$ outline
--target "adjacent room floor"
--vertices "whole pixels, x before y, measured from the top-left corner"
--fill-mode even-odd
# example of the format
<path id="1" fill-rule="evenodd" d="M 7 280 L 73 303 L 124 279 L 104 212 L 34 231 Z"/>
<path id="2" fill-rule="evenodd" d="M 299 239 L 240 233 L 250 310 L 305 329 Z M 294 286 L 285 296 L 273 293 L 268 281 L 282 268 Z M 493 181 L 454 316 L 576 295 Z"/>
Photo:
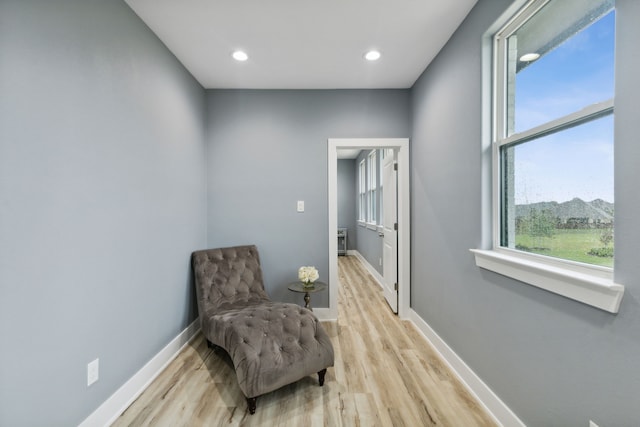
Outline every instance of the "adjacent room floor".
<path id="1" fill-rule="evenodd" d="M 248 415 L 246 402 L 238 387 L 230 358 L 209 349 L 201 334 L 197 336 L 116 422 L 114 426 L 401 426 L 494 426 L 492 419 L 463 387 L 410 322 L 402 321 L 390 311 L 379 286 L 355 256 L 339 257 L 340 292 L 339 297 L 339 321 L 322 323 L 333 340 L 336 359 L 335 368 L 329 368 L 324 387 L 318 387 L 317 376 L 310 376 L 296 383 L 258 398 L 256 415 Z"/>

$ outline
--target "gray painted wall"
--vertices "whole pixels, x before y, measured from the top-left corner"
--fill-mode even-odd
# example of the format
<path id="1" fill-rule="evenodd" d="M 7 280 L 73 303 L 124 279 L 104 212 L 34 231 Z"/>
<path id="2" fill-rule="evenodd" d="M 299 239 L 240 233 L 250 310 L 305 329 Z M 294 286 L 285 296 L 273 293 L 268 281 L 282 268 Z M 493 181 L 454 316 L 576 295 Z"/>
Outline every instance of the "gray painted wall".
<path id="1" fill-rule="evenodd" d="M 0 1 L 0 277 L 0 426 L 73 426 L 82 421 L 197 317 L 188 263 L 191 250 L 205 246 L 206 223 L 204 91 L 123 1 L 87 0 Z M 86 363 L 100 357 L 100 380 L 87 388 Z"/>
<path id="2" fill-rule="evenodd" d="M 614 315 L 475 267 L 470 248 L 486 247 L 486 201 L 489 195 L 483 186 L 482 153 L 481 41 L 484 33 L 512 2 L 505 0 L 481 0 L 412 89 L 413 130 L 412 135 L 412 306 L 517 415 L 529 426 L 585 427 L 590 418 L 601 426 L 626 426 L 639 425 L 638 407 L 640 392 L 640 284 L 639 241 L 640 193 L 637 188 L 640 147 L 637 143 L 640 105 L 640 87 L 637 83 L 637 71 L 640 67 L 637 43 L 640 38 L 640 3 L 635 0 L 618 0 L 615 133 L 616 143 L 616 279 L 627 287 L 619 315 Z"/>
<path id="3" fill-rule="evenodd" d="M 407 137 L 410 127 L 409 90 L 292 90 L 288 91 L 230 90 L 212 90 L 207 92 L 208 108 L 208 246 L 217 247 L 255 243 L 259 249 L 268 293 L 275 300 L 301 303 L 301 297 L 288 291 L 285 284 L 297 278 L 297 268 L 302 265 L 316 265 L 322 281 L 328 281 L 327 139 L 333 138 L 380 137 Z M 313 295 L 312 304 L 317 307 L 328 307 L 328 294 Z M 296 200 L 305 200 L 305 213 L 296 213 Z"/>
<path id="4" fill-rule="evenodd" d="M 337 166 L 337 199 L 338 221 L 338 227 L 347 228 L 347 249 L 350 250 L 357 247 L 356 225 L 357 212 L 356 208 L 357 202 L 357 191 L 354 183 L 356 182 L 356 164 L 354 159 L 339 159 Z"/>
<path id="5" fill-rule="evenodd" d="M 383 272 L 383 268 L 380 264 L 383 246 L 382 237 L 379 236 L 377 230 L 370 229 L 363 225 L 357 225 L 357 235 L 358 243 L 357 250 L 377 272 L 378 271 L 382 276 Z"/>

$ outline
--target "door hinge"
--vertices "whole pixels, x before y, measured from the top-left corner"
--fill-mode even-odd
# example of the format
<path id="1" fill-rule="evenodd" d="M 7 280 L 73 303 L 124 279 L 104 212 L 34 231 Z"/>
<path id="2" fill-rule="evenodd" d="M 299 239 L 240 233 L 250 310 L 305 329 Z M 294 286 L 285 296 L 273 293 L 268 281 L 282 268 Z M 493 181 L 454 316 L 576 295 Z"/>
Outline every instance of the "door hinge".
<path id="1" fill-rule="evenodd" d="M 395 172 L 396 171 L 398 170 L 398 163 L 394 163 L 394 168 L 393 166 Z"/>
<path id="2" fill-rule="evenodd" d="M 394 223 L 394 231 L 397 231 L 398 229 L 398 223 Z"/>
<path id="3" fill-rule="evenodd" d="M 394 283 L 394 291 L 397 291 L 398 289 L 398 283 Z"/>

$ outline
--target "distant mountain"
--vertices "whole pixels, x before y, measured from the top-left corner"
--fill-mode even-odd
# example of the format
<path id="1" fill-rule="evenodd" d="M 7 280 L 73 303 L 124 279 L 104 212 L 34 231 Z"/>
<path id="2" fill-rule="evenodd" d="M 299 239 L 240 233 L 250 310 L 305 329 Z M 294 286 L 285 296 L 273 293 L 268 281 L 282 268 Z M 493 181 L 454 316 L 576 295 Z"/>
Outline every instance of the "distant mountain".
<path id="1" fill-rule="evenodd" d="M 551 211 L 552 215 L 559 218 L 562 222 L 566 222 L 570 218 L 587 218 L 594 221 L 609 222 L 613 221 L 614 209 L 614 204 L 605 201 L 601 199 L 596 199 L 590 202 L 586 202 L 577 197 L 569 201 L 561 203 L 555 202 L 542 202 L 520 205 L 516 205 L 516 218 L 521 217 L 527 217 L 532 210 L 545 211 Z"/>

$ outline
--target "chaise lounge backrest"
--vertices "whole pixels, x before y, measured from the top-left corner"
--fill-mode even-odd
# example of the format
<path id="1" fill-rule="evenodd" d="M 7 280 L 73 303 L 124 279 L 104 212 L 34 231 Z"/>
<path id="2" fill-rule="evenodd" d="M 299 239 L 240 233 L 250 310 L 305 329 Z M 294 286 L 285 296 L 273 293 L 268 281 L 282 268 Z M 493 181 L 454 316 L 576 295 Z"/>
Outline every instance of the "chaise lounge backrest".
<path id="1" fill-rule="evenodd" d="M 259 304 L 270 300 L 264 288 L 262 273 L 258 251 L 255 245 L 249 245 L 226 248 L 205 250 L 194 252 L 192 256 L 192 261 L 195 277 L 197 300 L 199 312 L 207 314 L 206 318 L 214 314 L 233 309 L 250 305 Z M 201 326 L 206 327 L 205 322 Z"/>

